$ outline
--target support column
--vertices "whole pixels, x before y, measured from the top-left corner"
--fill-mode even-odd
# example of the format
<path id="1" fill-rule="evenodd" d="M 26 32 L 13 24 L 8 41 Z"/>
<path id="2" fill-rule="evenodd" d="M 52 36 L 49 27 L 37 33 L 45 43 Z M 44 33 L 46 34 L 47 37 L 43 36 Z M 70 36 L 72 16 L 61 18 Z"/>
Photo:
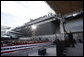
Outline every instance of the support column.
<path id="1" fill-rule="evenodd" d="M 34 41 L 35 39 L 35 31 L 36 30 L 32 31 L 32 37 Z"/>
<path id="2" fill-rule="evenodd" d="M 64 29 L 63 25 L 64 19 L 60 19 L 60 30 L 61 40 L 64 40 Z"/>
<path id="3" fill-rule="evenodd" d="M 56 44 L 57 56 L 64 56 L 64 53 L 63 55 L 65 48 L 65 44 L 64 39 L 65 41 L 64 34 L 64 30 L 63 23 L 64 21 L 61 17 L 60 19 L 60 35 L 59 40 L 56 40 Z"/>

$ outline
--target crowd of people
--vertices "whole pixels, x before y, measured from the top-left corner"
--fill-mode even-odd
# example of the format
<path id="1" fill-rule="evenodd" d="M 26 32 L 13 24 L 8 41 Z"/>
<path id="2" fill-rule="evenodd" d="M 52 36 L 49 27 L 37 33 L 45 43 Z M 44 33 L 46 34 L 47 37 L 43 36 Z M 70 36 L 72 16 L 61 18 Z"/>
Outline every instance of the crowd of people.
<path id="1" fill-rule="evenodd" d="M 5 46 L 16 45 L 23 44 L 36 43 L 46 42 L 50 40 L 45 39 L 45 40 L 40 39 L 38 40 L 30 39 L 32 40 L 7 40 L 1 41 L 1 46 Z"/>

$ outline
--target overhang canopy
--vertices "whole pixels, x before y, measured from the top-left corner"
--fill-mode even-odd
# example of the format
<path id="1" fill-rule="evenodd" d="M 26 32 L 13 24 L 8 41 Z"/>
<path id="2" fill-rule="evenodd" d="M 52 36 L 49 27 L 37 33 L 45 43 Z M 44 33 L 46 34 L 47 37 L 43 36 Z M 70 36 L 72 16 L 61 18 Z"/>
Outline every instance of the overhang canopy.
<path id="1" fill-rule="evenodd" d="M 80 10 L 83 9 L 83 1 L 47 1 L 47 2 L 53 10 L 57 13 L 61 13 L 63 15 L 75 12 Z"/>

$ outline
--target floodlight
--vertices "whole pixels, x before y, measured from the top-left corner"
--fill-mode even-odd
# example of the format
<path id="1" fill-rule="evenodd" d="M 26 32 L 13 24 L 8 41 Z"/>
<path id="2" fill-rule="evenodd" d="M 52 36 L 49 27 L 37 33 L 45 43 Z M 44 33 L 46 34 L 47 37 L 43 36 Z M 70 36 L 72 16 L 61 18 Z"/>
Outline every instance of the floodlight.
<path id="1" fill-rule="evenodd" d="M 32 25 L 31 28 L 33 30 L 34 30 L 38 27 L 36 25 Z"/>
<path id="2" fill-rule="evenodd" d="M 75 16 L 78 14 L 76 13 L 74 14 L 72 15 Z"/>

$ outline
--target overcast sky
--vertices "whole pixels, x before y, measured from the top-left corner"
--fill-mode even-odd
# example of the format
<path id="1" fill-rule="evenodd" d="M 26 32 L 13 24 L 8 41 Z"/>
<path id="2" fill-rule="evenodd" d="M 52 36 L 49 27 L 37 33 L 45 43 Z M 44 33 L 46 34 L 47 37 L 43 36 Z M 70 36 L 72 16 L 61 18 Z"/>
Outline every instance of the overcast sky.
<path id="1" fill-rule="evenodd" d="M 14 27 L 20 26 L 29 21 L 30 21 L 30 17 L 32 19 L 35 19 L 48 14 L 48 12 L 55 13 L 49 6 L 48 4 L 47 4 L 43 1 L 1 1 L 1 25 L 5 26 Z"/>

